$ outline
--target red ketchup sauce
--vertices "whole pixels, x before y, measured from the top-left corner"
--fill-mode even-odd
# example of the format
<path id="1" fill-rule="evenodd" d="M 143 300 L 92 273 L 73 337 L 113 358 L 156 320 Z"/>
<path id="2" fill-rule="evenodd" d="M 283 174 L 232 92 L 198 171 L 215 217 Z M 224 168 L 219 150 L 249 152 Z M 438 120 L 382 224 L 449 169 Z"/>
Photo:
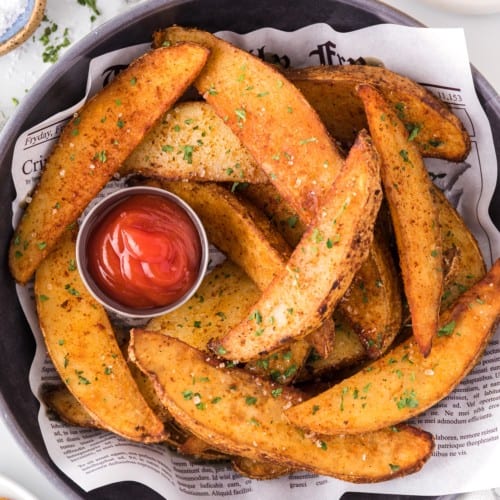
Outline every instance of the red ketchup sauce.
<path id="1" fill-rule="evenodd" d="M 174 302 L 183 296 L 191 287 L 197 278 L 201 259 L 201 243 L 196 227 L 187 214 L 172 201 L 153 194 L 138 194 L 132 195 L 111 208 L 104 216 L 88 240 L 86 251 L 89 272 L 96 284 L 111 298 L 123 305 L 135 308 L 149 308 L 165 306 Z"/>

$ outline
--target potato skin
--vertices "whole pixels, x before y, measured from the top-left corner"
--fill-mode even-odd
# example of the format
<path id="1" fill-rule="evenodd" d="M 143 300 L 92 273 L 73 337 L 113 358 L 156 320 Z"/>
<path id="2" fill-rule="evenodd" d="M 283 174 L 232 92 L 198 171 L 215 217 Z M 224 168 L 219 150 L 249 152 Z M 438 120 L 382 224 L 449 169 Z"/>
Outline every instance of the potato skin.
<path id="1" fill-rule="evenodd" d="M 162 400 L 177 421 L 195 435 L 216 449 L 231 455 L 238 455 L 253 460 L 277 463 L 284 467 L 307 470 L 353 482 L 377 482 L 405 475 L 420 469 L 431 454 L 434 446 L 432 436 L 428 433 L 407 425 L 356 436 L 337 436 L 309 435 L 287 421 L 283 413 L 289 405 L 299 402 L 304 396 L 300 391 L 267 382 L 237 368 L 220 368 L 214 360 L 207 360 L 206 354 L 196 350 L 176 339 L 153 332 L 133 329 L 128 355 L 153 381 Z"/>
<path id="2" fill-rule="evenodd" d="M 178 103 L 166 113 L 149 132 L 126 160 L 120 171 L 121 175 L 138 174 L 150 177 L 159 177 L 173 181 L 178 180 L 224 182 L 243 182 L 262 183 L 267 182 L 268 178 L 231 130 L 215 112 L 209 104 L 203 101 L 186 101 Z"/>
<path id="3" fill-rule="evenodd" d="M 419 84 L 386 68 L 367 65 L 347 65 L 343 66 L 322 66 L 288 70 L 286 75 L 301 91 L 316 110 L 334 138 L 349 145 L 353 142 L 357 132 L 367 126 L 363 105 L 356 92 L 357 85 L 367 84 L 373 86 L 381 93 L 403 122 L 423 156 L 442 158 L 452 161 L 464 161 L 468 154 L 471 146 L 470 138 L 463 124 L 448 106 Z"/>
<path id="4" fill-rule="evenodd" d="M 319 208 L 316 216 L 292 254 L 285 268 L 263 293 L 261 299 L 254 305 L 247 318 L 225 335 L 210 344 L 212 351 L 227 359 L 245 361 L 257 359 L 261 355 L 272 351 L 291 340 L 301 338 L 320 326 L 323 320 L 331 315 L 333 309 L 348 288 L 355 273 L 366 258 L 373 238 L 373 228 L 382 197 L 379 174 L 379 158 L 367 133 L 361 132 L 346 161 L 345 165 Z"/>
<path id="5" fill-rule="evenodd" d="M 211 53 L 206 65 L 194 83 L 198 91 L 239 138 L 271 181 L 306 223 L 311 220 L 323 196 L 328 190 L 343 164 L 343 158 L 317 114 L 299 91 L 274 67 L 265 63 L 256 57 L 224 41 L 205 31 L 175 26 L 154 34 L 154 46 L 160 46 L 165 40 L 173 43 L 188 41 L 198 43 L 210 49 Z"/>
<path id="6" fill-rule="evenodd" d="M 397 246 L 405 294 L 410 309 L 413 333 L 423 354 L 428 355 L 432 346 L 432 341 L 437 329 L 443 284 L 443 266 L 442 243 L 438 213 L 432 194 L 432 184 L 418 149 L 409 138 L 404 125 L 382 95 L 370 85 L 360 85 L 357 90 L 364 104 L 372 138 L 381 158 L 381 176 L 385 197 L 389 208 Z"/>
<path id="7" fill-rule="evenodd" d="M 181 44 L 174 47 L 165 47 L 152 51 L 137 59 L 107 86 L 84 105 L 65 127 L 47 162 L 31 201 L 25 211 L 12 239 L 9 252 L 9 264 L 12 275 L 19 283 L 27 283 L 40 263 L 48 254 L 67 227 L 75 221 L 84 209 L 118 170 L 123 162 L 157 120 L 180 96 L 202 68 L 208 58 L 208 50 L 193 44 Z"/>

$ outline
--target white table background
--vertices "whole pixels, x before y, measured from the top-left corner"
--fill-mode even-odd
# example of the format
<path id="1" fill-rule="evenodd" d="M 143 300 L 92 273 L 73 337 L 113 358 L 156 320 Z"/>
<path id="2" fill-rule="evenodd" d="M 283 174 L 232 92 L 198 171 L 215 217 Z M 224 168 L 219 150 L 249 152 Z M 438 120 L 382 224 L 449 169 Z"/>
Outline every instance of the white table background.
<path id="1" fill-rule="evenodd" d="M 433 27 L 464 27 L 470 60 L 500 94 L 500 69 L 498 47 L 500 40 L 500 14 L 474 16 L 457 14 L 432 6 L 431 0 L 423 2 L 416 0 L 385 0 L 385 2 L 412 16 L 426 25 Z M 14 51 L 0 58 L 0 74 L 3 81 L 0 99 L 0 128 L 15 111 L 15 99 L 21 101 L 26 92 L 43 74 L 51 65 L 42 62 L 39 38 L 42 31 L 37 31 L 33 39 Z M 7 429 L 0 417 L 0 474 L 7 476 L 22 485 L 42 500 L 66 500 L 63 496 L 34 465 Z M 57 34 L 62 34 L 64 28 L 69 27 L 68 35 L 73 43 L 101 23 L 137 4 L 139 0 L 97 0 L 101 15 L 91 24 L 91 12 L 88 7 L 79 5 L 76 0 L 48 0 L 46 12 L 48 18 L 59 25 Z M 48 26 L 46 21 L 41 28 Z M 473 498 L 480 498 L 477 493 Z"/>

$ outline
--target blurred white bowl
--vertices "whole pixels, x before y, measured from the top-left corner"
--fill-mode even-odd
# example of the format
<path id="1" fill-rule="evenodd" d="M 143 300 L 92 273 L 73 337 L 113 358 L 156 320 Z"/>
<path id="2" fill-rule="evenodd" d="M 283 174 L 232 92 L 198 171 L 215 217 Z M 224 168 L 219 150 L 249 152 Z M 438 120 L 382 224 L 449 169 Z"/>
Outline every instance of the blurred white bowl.
<path id="1" fill-rule="evenodd" d="M 0 474 L 0 498 L 7 498 L 10 500 L 37 500 L 35 496 L 34 496 L 22 487 L 7 477 Z"/>

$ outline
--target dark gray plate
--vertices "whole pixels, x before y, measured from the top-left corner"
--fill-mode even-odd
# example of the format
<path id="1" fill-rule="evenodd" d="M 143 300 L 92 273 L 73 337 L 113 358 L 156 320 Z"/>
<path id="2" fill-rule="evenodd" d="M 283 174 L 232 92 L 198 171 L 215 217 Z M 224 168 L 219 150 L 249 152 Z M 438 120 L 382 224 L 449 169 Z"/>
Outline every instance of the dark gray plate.
<path id="1" fill-rule="evenodd" d="M 315 22 L 326 22 L 339 31 L 348 31 L 379 23 L 393 23 L 407 25 L 419 25 L 415 20 L 388 6 L 373 0 L 276 0 L 151 0 L 104 25 L 70 49 L 63 58 L 46 73 L 25 99 L 14 118 L 9 121 L 0 138 L 0 242 L 0 395 L 0 408 L 17 440 L 26 450 L 43 472 L 69 498 L 108 499 L 139 498 L 143 500 L 162 498 L 149 489 L 134 483 L 120 483 L 99 489 L 86 494 L 55 467 L 47 454 L 37 422 L 38 403 L 31 393 L 28 383 L 28 373 L 35 347 L 32 335 L 17 301 L 14 283 L 7 268 L 7 251 L 11 233 L 11 202 L 15 195 L 10 175 L 12 153 L 16 138 L 23 131 L 58 111 L 75 103 L 83 96 L 89 60 L 100 54 L 135 43 L 150 42 L 152 31 L 173 24 L 200 27 L 211 31 L 230 30 L 244 33 L 261 27 L 270 26 L 286 30 L 293 30 Z M 500 98 L 480 74 L 473 70 L 476 89 L 492 125 L 497 158 L 500 153 Z M 498 184 L 490 210 L 496 226 L 500 228 L 500 190 Z"/>

